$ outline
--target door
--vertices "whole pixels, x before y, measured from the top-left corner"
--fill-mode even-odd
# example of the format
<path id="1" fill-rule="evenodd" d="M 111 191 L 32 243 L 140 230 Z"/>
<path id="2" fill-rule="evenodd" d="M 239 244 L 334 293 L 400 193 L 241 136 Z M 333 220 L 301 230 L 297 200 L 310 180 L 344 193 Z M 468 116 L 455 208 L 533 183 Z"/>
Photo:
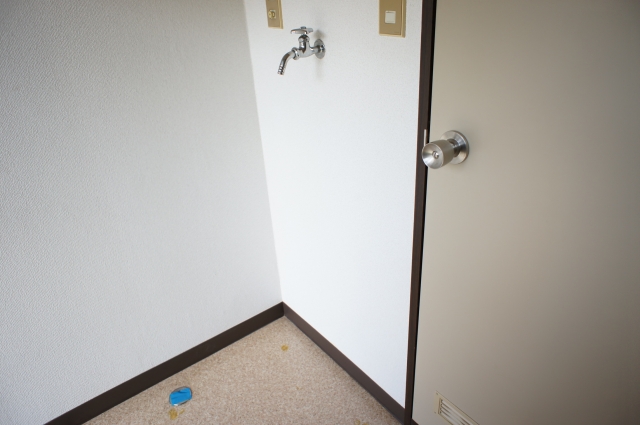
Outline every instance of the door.
<path id="1" fill-rule="evenodd" d="M 489 0 L 441 0 L 437 4 L 430 141 L 450 130 L 458 130 L 468 138 L 471 150 L 466 162 L 428 171 L 424 248 L 413 417 L 419 425 L 445 424 L 433 411 L 436 391 L 481 425 L 640 424 L 640 2 L 629 0 Z"/>

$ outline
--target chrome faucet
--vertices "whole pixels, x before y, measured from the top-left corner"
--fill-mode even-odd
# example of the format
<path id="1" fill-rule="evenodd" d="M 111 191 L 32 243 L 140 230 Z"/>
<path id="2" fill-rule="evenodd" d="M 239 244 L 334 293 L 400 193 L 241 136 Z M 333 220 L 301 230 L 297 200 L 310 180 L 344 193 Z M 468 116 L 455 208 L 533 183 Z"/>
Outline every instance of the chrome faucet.
<path id="1" fill-rule="evenodd" d="M 297 29 L 291 30 L 291 34 L 301 34 L 299 38 L 298 37 L 299 46 L 294 48 L 285 54 L 280 63 L 278 70 L 278 75 L 284 75 L 285 69 L 289 60 L 293 58 L 295 60 L 313 55 L 320 59 L 324 58 L 325 52 L 325 46 L 321 39 L 317 39 L 312 47 L 310 44 L 310 40 L 308 34 L 312 33 L 314 29 L 303 26 Z"/>

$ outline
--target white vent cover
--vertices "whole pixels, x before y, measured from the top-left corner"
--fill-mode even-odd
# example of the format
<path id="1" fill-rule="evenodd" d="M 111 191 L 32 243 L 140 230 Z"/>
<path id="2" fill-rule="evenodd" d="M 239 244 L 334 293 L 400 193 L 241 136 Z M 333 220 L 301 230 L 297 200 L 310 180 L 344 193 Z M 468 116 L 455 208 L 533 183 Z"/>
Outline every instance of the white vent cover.
<path id="1" fill-rule="evenodd" d="M 465 414 L 448 400 L 436 391 L 435 398 L 435 412 L 451 424 L 454 425 L 479 425 Z"/>

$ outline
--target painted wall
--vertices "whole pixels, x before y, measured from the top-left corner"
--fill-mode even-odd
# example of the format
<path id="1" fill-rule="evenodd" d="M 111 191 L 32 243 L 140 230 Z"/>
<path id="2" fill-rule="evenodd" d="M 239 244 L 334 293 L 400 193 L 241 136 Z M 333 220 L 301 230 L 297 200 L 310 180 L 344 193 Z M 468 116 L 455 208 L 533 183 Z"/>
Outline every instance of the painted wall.
<path id="1" fill-rule="evenodd" d="M 415 147 L 418 100 L 421 1 L 408 0 L 407 38 L 378 36 L 378 2 L 329 0 L 323 2 L 283 1 L 284 30 L 268 29 L 264 0 L 245 0 L 253 69 L 282 292 L 285 301 L 399 402 L 404 405 L 415 173 Z M 317 30 L 310 37 L 324 39 L 328 53 L 322 61 L 312 57 L 290 62 L 283 77 L 275 72 L 283 55 L 297 44 L 297 37 L 288 31 L 303 25 Z"/>
<path id="2" fill-rule="evenodd" d="M 438 391 L 481 425 L 595 425 L 640 424 L 640 143 L 640 54 L 640 2 L 623 1 L 539 0 L 492 0 L 491 5 L 473 0 L 451 0 L 437 3 L 431 133 L 436 137 L 453 127 L 468 136 L 472 151 L 466 163 L 429 172 L 425 236 L 425 251 L 419 328 L 414 419 L 421 425 L 441 425 L 446 423 L 434 413 L 434 392 Z"/>
<path id="3" fill-rule="evenodd" d="M 43 1 L 0 1 L 0 308 L 0 410 L 3 424 L 32 424 L 45 422 L 260 312 L 281 301 L 243 6 L 242 1 Z"/>

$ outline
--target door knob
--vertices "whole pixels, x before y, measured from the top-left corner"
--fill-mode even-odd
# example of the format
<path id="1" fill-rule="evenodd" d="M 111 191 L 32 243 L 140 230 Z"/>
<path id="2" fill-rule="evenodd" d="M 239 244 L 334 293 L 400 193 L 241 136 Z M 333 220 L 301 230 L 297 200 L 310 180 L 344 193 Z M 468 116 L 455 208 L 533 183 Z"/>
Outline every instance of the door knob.
<path id="1" fill-rule="evenodd" d="M 448 164 L 458 164 L 462 162 L 467 158 L 469 150 L 469 145 L 467 139 L 460 132 L 454 131 L 448 131 L 441 136 L 441 140 L 434 141 L 425 145 L 422 151 L 422 158 L 426 166 L 433 169 L 440 168 Z"/>

